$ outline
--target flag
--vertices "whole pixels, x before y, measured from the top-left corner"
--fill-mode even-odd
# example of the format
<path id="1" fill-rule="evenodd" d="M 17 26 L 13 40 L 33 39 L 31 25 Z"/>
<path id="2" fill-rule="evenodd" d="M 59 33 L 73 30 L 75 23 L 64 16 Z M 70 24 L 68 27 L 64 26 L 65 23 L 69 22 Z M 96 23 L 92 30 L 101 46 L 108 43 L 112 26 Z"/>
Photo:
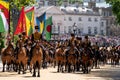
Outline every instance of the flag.
<path id="1" fill-rule="evenodd" d="M 5 8 L 9 10 L 9 2 L 1 0 L 0 0 L 0 4 L 3 5 L 4 5 Z"/>
<path id="2" fill-rule="evenodd" d="M 26 27 L 25 22 L 25 18 L 24 7 L 22 7 L 21 11 L 18 22 L 16 29 L 14 33 L 16 35 L 22 33 L 24 30 L 25 32 L 25 25 Z"/>
<path id="3" fill-rule="evenodd" d="M 38 31 L 42 34 L 44 32 L 45 26 L 46 22 L 45 24 L 46 20 L 46 13 L 43 13 L 41 16 L 37 17 L 36 18 L 36 24 L 38 25 L 39 29 Z"/>
<path id="4" fill-rule="evenodd" d="M 8 24 L 3 12 L 0 12 L 0 32 L 7 32 L 8 30 Z"/>
<path id="5" fill-rule="evenodd" d="M 52 25 L 52 24 L 52 16 L 50 17 L 46 20 L 46 39 L 48 42 L 51 38 Z"/>
<path id="6" fill-rule="evenodd" d="M 4 14 L 6 18 L 8 23 L 9 23 L 9 2 L 4 1 L 0 1 L 0 8 L 1 10 Z"/>
<path id="7" fill-rule="evenodd" d="M 30 8 L 29 10 L 25 11 L 25 15 L 26 25 L 26 32 L 27 36 L 29 36 L 33 33 L 34 25 L 34 7 Z"/>

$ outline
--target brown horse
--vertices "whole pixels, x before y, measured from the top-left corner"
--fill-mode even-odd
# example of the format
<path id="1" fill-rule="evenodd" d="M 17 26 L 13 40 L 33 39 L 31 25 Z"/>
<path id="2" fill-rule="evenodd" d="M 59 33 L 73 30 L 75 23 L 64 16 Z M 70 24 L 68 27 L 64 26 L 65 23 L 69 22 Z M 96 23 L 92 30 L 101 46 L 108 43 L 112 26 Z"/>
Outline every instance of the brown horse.
<path id="1" fill-rule="evenodd" d="M 77 69 L 75 68 L 79 68 L 78 67 L 77 63 L 79 62 L 79 57 L 80 53 L 75 46 L 70 46 L 70 49 L 69 50 L 65 52 L 66 56 L 66 61 L 67 59 L 66 66 L 66 70 L 68 67 L 68 72 L 74 71 L 73 72 Z"/>
<path id="2" fill-rule="evenodd" d="M 28 59 L 26 53 L 27 55 L 25 47 L 22 45 L 24 45 L 21 39 L 20 41 L 19 39 L 18 44 L 19 44 L 18 57 L 17 61 L 19 68 L 19 72 L 18 73 L 19 75 L 22 67 L 23 69 L 23 74 L 25 74 L 25 72 L 27 65 L 27 61 Z"/>
<path id="3" fill-rule="evenodd" d="M 81 55 L 82 68 L 83 73 L 87 73 L 90 72 L 91 68 L 88 67 L 92 67 L 93 61 L 90 57 L 90 52 L 89 51 L 84 49 Z"/>
<path id="4" fill-rule="evenodd" d="M 38 76 L 37 77 L 40 77 L 40 67 L 42 63 L 43 53 L 43 51 L 39 44 L 39 42 L 36 42 L 36 43 L 32 51 L 32 58 L 30 64 L 31 68 L 35 69 L 34 70 L 33 73 L 33 77 L 36 77 L 36 69 L 38 68 Z"/>
<path id="5" fill-rule="evenodd" d="M 55 57 L 58 67 L 57 72 L 59 72 L 61 70 L 63 73 L 63 65 L 65 64 L 66 60 L 65 56 L 64 47 L 61 47 L 57 49 L 56 48 Z"/>
<path id="6" fill-rule="evenodd" d="M 8 68 L 7 67 L 8 71 L 13 59 L 14 49 L 12 44 L 10 42 L 8 46 L 5 50 L 4 48 L 1 53 L 2 53 L 1 56 L 2 61 L 3 65 L 3 73 L 5 70 L 5 64 L 7 64 Z"/>

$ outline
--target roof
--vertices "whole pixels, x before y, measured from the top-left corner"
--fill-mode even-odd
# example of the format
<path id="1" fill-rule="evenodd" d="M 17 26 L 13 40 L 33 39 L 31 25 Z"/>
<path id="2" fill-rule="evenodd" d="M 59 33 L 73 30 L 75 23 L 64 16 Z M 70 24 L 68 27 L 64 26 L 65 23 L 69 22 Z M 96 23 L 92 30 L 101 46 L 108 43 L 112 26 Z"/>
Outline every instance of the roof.
<path id="1" fill-rule="evenodd" d="M 105 2 L 101 2 L 103 3 L 96 3 L 96 7 L 102 7 L 106 8 L 111 6 L 111 5 Z M 83 4 L 84 6 L 88 6 L 88 2 L 84 2 Z"/>
<path id="2" fill-rule="evenodd" d="M 41 7 L 36 10 L 36 15 L 38 16 L 44 13 L 45 11 L 47 15 L 48 14 L 52 14 L 55 15 L 55 14 L 59 15 L 57 14 L 62 15 L 66 14 L 77 15 L 90 15 L 99 16 L 99 13 L 93 12 L 93 10 L 85 7 L 77 7 L 79 8 L 75 7 L 67 6 L 69 7 L 64 7 L 60 6 L 62 7 L 50 6 L 43 6 L 45 7 Z"/>
<path id="3" fill-rule="evenodd" d="M 44 13 L 45 12 L 48 14 L 61 14 L 61 15 L 65 13 L 58 8 L 60 7 L 52 6 L 43 6 L 45 7 L 40 7 L 40 8 L 36 10 L 39 15 L 38 16 Z"/>
<path id="4" fill-rule="evenodd" d="M 82 14 L 85 15 L 83 14 L 88 15 L 98 15 L 100 14 L 92 11 L 94 10 L 84 7 L 74 7 L 69 6 L 65 7 L 60 7 L 60 10 L 64 12 L 66 14 L 77 14 L 75 15 L 80 14 Z"/>

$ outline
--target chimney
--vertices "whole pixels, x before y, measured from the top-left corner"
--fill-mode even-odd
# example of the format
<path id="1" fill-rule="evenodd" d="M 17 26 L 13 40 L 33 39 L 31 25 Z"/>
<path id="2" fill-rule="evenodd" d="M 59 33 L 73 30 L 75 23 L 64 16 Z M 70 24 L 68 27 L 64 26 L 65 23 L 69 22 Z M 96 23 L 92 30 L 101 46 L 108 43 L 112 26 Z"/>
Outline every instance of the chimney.
<path id="1" fill-rule="evenodd" d="M 92 8 L 96 7 L 96 2 L 95 1 L 91 1 L 89 2 L 88 3 L 88 8 Z"/>
<path id="2" fill-rule="evenodd" d="M 64 0 L 63 4 L 65 8 L 66 7 L 69 5 L 69 4 L 67 0 Z"/>

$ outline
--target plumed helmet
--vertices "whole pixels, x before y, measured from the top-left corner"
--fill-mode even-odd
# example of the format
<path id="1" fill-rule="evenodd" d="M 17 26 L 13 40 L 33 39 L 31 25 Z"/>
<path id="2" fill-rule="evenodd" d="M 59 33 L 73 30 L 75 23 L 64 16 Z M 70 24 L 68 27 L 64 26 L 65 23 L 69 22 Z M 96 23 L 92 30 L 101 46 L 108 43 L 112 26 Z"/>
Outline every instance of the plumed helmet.
<path id="1" fill-rule="evenodd" d="M 23 35 L 19 34 L 18 37 L 21 38 L 22 36 Z"/>
<path id="2" fill-rule="evenodd" d="M 23 31 L 22 35 L 26 35 L 25 31 L 24 33 Z"/>
<path id="3" fill-rule="evenodd" d="M 39 28 L 36 24 L 35 29 L 39 29 Z"/>
<path id="4" fill-rule="evenodd" d="M 85 39 L 88 39 L 88 36 L 86 34 Z"/>
<path id="5" fill-rule="evenodd" d="M 75 36 L 74 33 L 71 33 L 71 36 L 74 37 Z"/>
<path id="6" fill-rule="evenodd" d="M 82 38 L 80 37 L 76 37 L 77 40 L 82 40 Z"/>

